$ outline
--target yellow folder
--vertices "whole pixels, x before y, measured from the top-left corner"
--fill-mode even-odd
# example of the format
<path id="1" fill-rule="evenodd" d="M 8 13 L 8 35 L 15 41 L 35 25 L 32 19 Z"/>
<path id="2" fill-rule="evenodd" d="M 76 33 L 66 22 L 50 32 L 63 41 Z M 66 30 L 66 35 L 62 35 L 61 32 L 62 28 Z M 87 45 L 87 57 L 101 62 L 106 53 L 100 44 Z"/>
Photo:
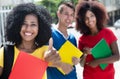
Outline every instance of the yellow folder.
<path id="1" fill-rule="evenodd" d="M 81 51 L 76 47 L 69 41 L 67 40 L 58 51 L 61 58 L 61 61 L 69 64 L 73 65 L 72 60 L 72 58 L 73 56 L 79 58 L 81 57 L 83 53 L 81 52 L 83 51 Z M 64 73 L 59 67 L 58 69 L 64 74 Z"/>

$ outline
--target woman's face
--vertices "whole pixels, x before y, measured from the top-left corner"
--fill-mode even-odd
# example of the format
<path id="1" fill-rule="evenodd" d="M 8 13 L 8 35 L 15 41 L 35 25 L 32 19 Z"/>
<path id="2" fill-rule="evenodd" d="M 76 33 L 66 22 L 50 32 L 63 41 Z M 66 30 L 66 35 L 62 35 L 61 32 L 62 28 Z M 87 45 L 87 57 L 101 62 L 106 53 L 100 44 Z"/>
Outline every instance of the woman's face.
<path id="1" fill-rule="evenodd" d="M 39 25 L 38 24 L 38 20 L 36 16 L 32 14 L 30 14 L 26 15 L 26 16 L 23 23 L 20 33 L 21 37 L 22 37 L 22 41 L 28 41 L 26 42 L 30 41 L 34 41 L 36 36 L 37 36 L 38 32 Z"/>
<path id="2" fill-rule="evenodd" d="M 92 11 L 88 10 L 86 13 L 85 18 L 85 24 L 91 29 L 96 28 L 96 17 L 94 13 Z"/>

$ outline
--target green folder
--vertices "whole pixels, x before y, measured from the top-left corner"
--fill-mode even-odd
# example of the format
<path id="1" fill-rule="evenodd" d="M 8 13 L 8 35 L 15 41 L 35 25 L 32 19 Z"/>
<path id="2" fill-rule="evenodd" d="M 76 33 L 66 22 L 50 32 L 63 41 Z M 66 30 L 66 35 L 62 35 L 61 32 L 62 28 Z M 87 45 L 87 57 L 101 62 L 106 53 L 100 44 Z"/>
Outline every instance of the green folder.
<path id="1" fill-rule="evenodd" d="M 112 52 L 110 48 L 106 42 L 106 40 L 105 39 L 101 39 L 92 49 L 91 51 L 94 58 L 97 59 L 104 58 L 108 57 L 112 55 Z M 108 65 L 109 64 L 100 64 L 101 69 L 104 70 Z"/>

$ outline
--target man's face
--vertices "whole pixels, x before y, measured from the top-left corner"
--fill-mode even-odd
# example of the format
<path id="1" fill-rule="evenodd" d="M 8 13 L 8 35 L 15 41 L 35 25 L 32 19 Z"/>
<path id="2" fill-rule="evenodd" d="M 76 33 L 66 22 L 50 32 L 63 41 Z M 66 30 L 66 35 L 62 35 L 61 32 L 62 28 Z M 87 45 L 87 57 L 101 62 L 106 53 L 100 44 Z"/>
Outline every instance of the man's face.
<path id="1" fill-rule="evenodd" d="M 58 11 L 58 18 L 60 23 L 64 26 L 68 26 L 73 22 L 74 18 L 74 13 L 73 9 L 67 6 L 63 5 L 63 9 L 60 13 L 60 11 Z"/>

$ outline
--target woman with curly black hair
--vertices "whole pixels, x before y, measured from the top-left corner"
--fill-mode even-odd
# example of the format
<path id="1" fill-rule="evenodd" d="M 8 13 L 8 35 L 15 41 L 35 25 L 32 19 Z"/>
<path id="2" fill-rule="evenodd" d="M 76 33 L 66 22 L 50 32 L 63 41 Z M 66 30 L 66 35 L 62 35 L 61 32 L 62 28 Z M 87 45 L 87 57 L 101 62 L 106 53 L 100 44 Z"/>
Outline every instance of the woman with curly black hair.
<path id="1" fill-rule="evenodd" d="M 12 58 L 14 58 L 13 61 L 15 62 L 17 57 L 21 50 L 22 51 L 27 52 L 27 53 L 32 55 L 36 57 L 44 60 L 48 62 L 51 62 L 51 66 L 57 66 L 53 63 L 55 63 L 61 60 L 59 56 L 57 52 L 56 54 L 56 50 L 52 48 L 52 41 L 50 41 L 50 45 L 49 46 L 47 45 L 51 36 L 51 18 L 48 12 L 44 7 L 40 6 L 36 6 L 35 4 L 31 3 L 26 3 L 24 4 L 20 4 L 14 8 L 13 9 L 9 14 L 7 18 L 6 27 L 6 40 L 13 44 L 13 50 L 11 50 L 8 49 L 8 45 L 4 45 L 7 46 L 7 49 L 11 54 L 14 50 L 14 56 L 10 57 L 10 59 L 8 58 L 7 62 L 8 64 L 10 60 L 11 61 Z M 6 69 L 11 69 L 9 70 L 10 72 L 12 67 L 8 68 L 9 67 L 5 67 L 6 61 L 3 59 L 7 58 L 5 56 L 5 47 L 2 47 L 0 50 L 0 79 L 8 79 L 9 75 L 8 70 Z M 45 52 L 48 51 L 50 52 L 48 53 L 44 55 L 44 51 Z M 44 75 L 42 79 L 45 79 L 45 75 Z M 14 65 L 13 63 L 9 63 Z"/>
<path id="2" fill-rule="evenodd" d="M 95 1 L 84 1 L 82 2 L 77 4 L 76 9 L 76 29 L 80 31 L 82 35 L 79 39 L 79 49 L 83 51 L 84 53 L 83 59 L 84 58 L 86 59 L 84 65 L 83 75 L 83 79 L 114 79 L 114 75 L 115 73 L 113 65 L 113 63 L 119 60 L 119 53 L 117 43 L 117 39 L 113 32 L 109 29 L 105 27 L 106 24 L 108 20 L 108 17 L 107 12 L 103 4 L 99 2 Z M 91 53 L 91 49 L 102 39 L 105 39 L 110 48 L 112 52 L 112 55 L 108 57 L 104 58 L 96 59 L 95 60 Z M 103 70 L 100 68 L 99 64 L 102 64 L 105 63 L 109 65 Z M 94 52 L 97 53 L 99 52 Z"/>

